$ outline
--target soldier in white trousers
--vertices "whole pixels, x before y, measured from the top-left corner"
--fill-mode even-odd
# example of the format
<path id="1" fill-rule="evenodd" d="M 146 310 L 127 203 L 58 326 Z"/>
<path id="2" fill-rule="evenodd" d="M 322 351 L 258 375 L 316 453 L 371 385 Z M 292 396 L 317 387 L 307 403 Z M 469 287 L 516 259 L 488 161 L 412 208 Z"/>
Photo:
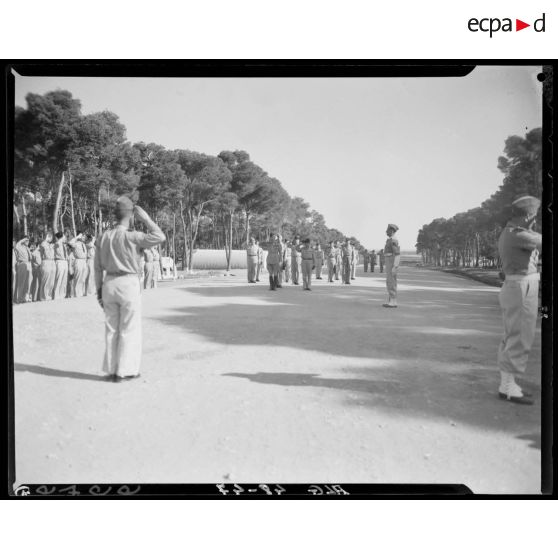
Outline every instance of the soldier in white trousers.
<path id="1" fill-rule="evenodd" d="M 542 243 L 542 236 L 533 230 L 540 201 L 532 196 L 521 196 L 512 203 L 512 218 L 506 225 L 499 238 L 498 247 L 504 278 L 504 282 L 499 295 L 499 300 L 503 315 L 504 335 L 498 349 L 498 364 L 500 375 L 499 397 L 510 402 L 533 405 L 531 394 L 526 393 L 516 382 L 516 377 L 524 378 L 529 355 L 535 336 L 538 307 L 539 277 L 537 266 L 539 253 Z"/>
<path id="2" fill-rule="evenodd" d="M 400 263 L 400 249 L 398 239 L 395 238 L 395 234 L 399 228 L 396 224 L 388 224 L 386 234 L 388 237 L 384 250 L 385 263 L 386 267 L 386 283 L 388 294 L 388 302 L 382 305 L 387 308 L 397 308 L 397 275 Z"/>
<path id="3" fill-rule="evenodd" d="M 247 277 L 248 283 L 256 283 L 257 276 L 257 272 L 259 265 L 259 248 L 254 237 L 250 237 L 249 243 L 246 251 L 247 255 Z"/>
<path id="4" fill-rule="evenodd" d="M 29 249 L 29 238 L 24 235 L 16 244 L 14 249 L 16 261 L 16 285 L 15 302 L 20 303 L 24 303 L 29 301 L 29 297 L 32 278 L 32 274 L 31 253 Z"/>
<path id="5" fill-rule="evenodd" d="M 72 291 L 71 293 L 73 297 L 80 297 L 86 295 L 87 265 L 87 248 L 85 242 L 85 235 L 78 233 L 76 237 L 69 241 L 69 245 L 73 251 L 74 259 L 72 285 L 71 286 Z"/>
<path id="6" fill-rule="evenodd" d="M 95 278 L 97 290 L 97 298 L 105 313 L 105 350 L 103 370 L 109 380 L 118 381 L 139 377 L 140 371 L 142 338 L 141 331 L 141 293 L 139 275 L 140 251 L 164 242 L 165 236 L 161 230 L 139 206 L 134 207 L 129 197 L 121 196 L 116 203 L 116 214 L 119 224 L 113 229 L 105 232 L 98 242 L 95 258 Z M 131 218 L 134 213 L 137 220 L 144 223 L 149 233 L 129 230 Z"/>

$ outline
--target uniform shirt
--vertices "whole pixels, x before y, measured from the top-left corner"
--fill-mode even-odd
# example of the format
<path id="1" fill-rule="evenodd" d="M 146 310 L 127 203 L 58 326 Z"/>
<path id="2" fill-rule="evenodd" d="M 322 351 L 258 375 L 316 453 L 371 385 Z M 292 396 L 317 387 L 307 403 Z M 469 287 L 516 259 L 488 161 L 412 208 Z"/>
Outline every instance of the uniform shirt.
<path id="1" fill-rule="evenodd" d="M 98 241 L 95 254 L 95 270 L 96 288 L 100 289 L 102 285 L 102 272 L 106 271 L 108 275 L 133 274 L 140 274 L 140 266 L 141 250 L 165 242 L 165 235 L 157 225 L 151 224 L 151 230 L 147 233 L 127 230 L 124 226 L 120 225 L 111 230 L 106 231 Z"/>
<path id="2" fill-rule="evenodd" d="M 31 252 L 31 261 L 33 268 L 36 268 L 40 267 L 42 261 L 41 257 L 40 250 L 39 248 L 34 248 L 36 249 Z"/>
<path id="3" fill-rule="evenodd" d="M 335 260 L 338 258 L 339 253 L 339 249 L 335 247 L 331 247 L 328 251 L 328 259 Z"/>
<path id="4" fill-rule="evenodd" d="M 87 249 L 85 244 L 83 241 L 74 239 L 68 243 L 72 247 L 74 255 L 76 259 L 87 259 Z"/>
<path id="5" fill-rule="evenodd" d="M 258 246 L 254 244 L 255 245 L 249 245 L 246 251 L 248 257 L 257 257 L 258 255 L 259 249 L 258 251 Z"/>
<path id="6" fill-rule="evenodd" d="M 498 250 L 502 263 L 502 269 L 505 275 L 525 275 L 537 273 L 537 266 L 539 253 L 542 243 L 542 236 L 534 231 L 518 226 L 511 221 L 509 221 L 499 237 L 498 246 Z"/>
<path id="7" fill-rule="evenodd" d="M 31 260 L 31 253 L 28 247 L 20 242 L 17 242 L 14 250 L 15 254 L 15 258 L 17 263 L 29 263 Z"/>
<path id="8" fill-rule="evenodd" d="M 394 256 L 400 255 L 400 249 L 398 240 L 393 235 L 392 237 L 387 239 L 386 244 L 384 250 L 384 255 L 387 256 L 391 255 Z"/>
<path id="9" fill-rule="evenodd" d="M 283 259 L 284 250 L 282 244 L 278 242 L 273 242 L 268 250 L 267 259 L 267 264 L 277 264 L 282 263 Z"/>
<path id="10" fill-rule="evenodd" d="M 306 260 L 310 260 L 314 262 L 315 260 L 315 253 L 313 249 L 304 247 L 301 250 L 301 258 L 303 261 Z"/>
<path id="11" fill-rule="evenodd" d="M 348 258 L 351 261 L 355 260 L 354 259 L 354 250 L 352 246 L 343 245 L 341 249 L 342 255 L 344 258 Z"/>
<path id="12" fill-rule="evenodd" d="M 58 239 L 54 244 L 54 259 L 57 260 L 66 260 L 67 256 L 65 243 L 63 239 Z"/>
<path id="13" fill-rule="evenodd" d="M 323 261 L 324 257 L 324 252 L 321 248 L 315 250 L 315 259 L 321 261 Z"/>
<path id="14" fill-rule="evenodd" d="M 40 248 L 42 261 L 49 260 L 54 260 L 54 244 L 45 240 L 40 244 Z"/>
<path id="15" fill-rule="evenodd" d="M 301 253 L 300 251 L 302 247 L 299 245 L 297 245 L 292 247 L 291 253 L 291 257 L 292 261 L 296 261 L 297 262 L 301 261 Z"/>

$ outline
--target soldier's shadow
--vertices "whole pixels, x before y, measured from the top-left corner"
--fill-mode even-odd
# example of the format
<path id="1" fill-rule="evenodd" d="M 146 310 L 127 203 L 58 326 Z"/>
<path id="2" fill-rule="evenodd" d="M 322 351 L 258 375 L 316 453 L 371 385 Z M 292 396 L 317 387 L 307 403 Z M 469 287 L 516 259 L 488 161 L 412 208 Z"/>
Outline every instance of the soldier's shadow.
<path id="1" fill-rule="evenodd" d="M 54 377 L 59 377 L 82 380 L 97 381 L 106 381 L 102 376 L 80 372 L 55 369 L 43 366 L 19 363 L 14 363 L 14 372 L 29 372 L 42 375 Z"/>

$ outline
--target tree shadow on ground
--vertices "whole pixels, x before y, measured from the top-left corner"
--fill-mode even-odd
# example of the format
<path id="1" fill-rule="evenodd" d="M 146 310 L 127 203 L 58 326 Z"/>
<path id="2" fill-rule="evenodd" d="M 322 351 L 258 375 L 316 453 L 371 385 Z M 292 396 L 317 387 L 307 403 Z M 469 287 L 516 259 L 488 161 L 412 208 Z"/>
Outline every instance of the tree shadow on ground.
<path id="1" fill-rule="evenodd" d="M 106 382 L 106 380 L 103 376 L 73 371 L 68 371 L 50 368 L 43 366 L 19 363 L 14 363 L 14 371 L 19 372 L 29 372 L 46 376 L 66 378 L 82 380 L 97 381 L 101 381 Z"/>

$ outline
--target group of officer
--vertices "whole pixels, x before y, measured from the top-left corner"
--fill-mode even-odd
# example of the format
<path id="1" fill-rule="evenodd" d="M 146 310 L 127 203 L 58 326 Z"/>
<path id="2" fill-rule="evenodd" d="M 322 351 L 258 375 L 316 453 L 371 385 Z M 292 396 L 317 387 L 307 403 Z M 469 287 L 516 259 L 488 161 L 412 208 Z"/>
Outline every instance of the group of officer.
<path id="1" fill-rule="evenodd" d="M 281 234 L 274 234 L 266 254 L 255 238 L 251 236 L 247 249 L 247 278 L 249 283 L 258 283 L 265 262 L 269 276 L 269 290 L 281 289 L 284 282 L 292 281 L 293 285 L 299 285 L 302 276 L 302 289 L 311 291 L 312 274 L 314 270 L 316 280 L 322 280 L 322 271 L 325 264 L 327 268 L 327 280 L 332 283 L 341 279 L 343 284 L 349 284 L 356 279 L 356 269 L 359 262 L 359 253 L 353 242 L 347 237 L 343 243 L 331 240 L 325 251 L 318 242 L 312 246 L 310 239 L 305 239 L 302 243 L 299 234 L 291 241 L 284 241 Z M 389 297 L 385 307 L 393 308 L 397 307 L 396 295 L 397 287 L 397 271 L 399 264 L 400 252 L 398 242 L 394 235 L 398 229 L 397 225 L 389 224 L 386 233 L 388 237 L 385 248 L 379 253 L 380 271 L 386 264 L 386 277 Z M 376 260 L 375 250 L 364 253 L 365 272 L 370 267 L 373 273 Z"/>

